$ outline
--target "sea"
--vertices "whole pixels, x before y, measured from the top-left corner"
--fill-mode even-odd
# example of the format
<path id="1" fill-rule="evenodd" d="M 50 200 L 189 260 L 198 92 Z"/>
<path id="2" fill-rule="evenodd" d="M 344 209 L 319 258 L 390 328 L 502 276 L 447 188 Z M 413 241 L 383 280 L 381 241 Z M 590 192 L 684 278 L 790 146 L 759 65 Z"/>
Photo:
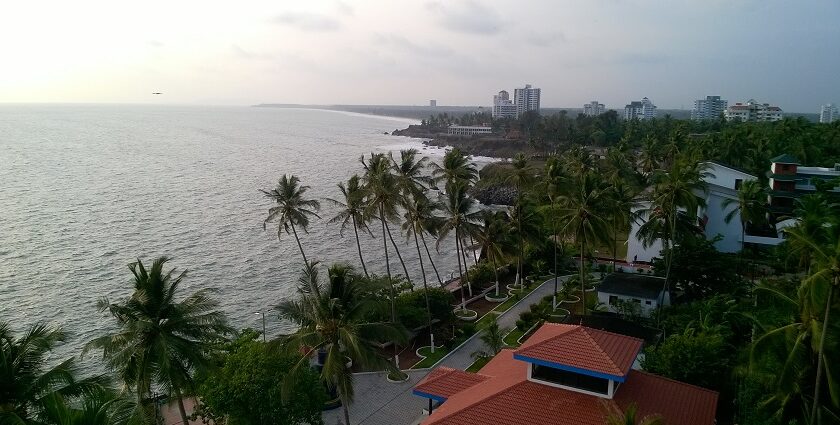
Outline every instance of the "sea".
<path id="1" fill-rule="evenodd" d="M 264 312 L 269 337 L 294 330 L 292 324 L 281 321 L 271 309 L 280 301 L 294 296 L 303 263 L 292 235 L 277 236 L 276 227 L 262 228 L 271 201 L 258 190 L 274 188 L 282 174 L 296 174 L 310 189 L 306 194 L 321 201 L 321 219 L 315 219 L 300 238 L 308 257 L 328 265 L 340 261 L 360 268 L 351 228 L 341 237 L 338 226 L 326 223 L 337 211 L 325 198 L 341 198 L 336 185 L 363 170 L 358 158 L 373 153 L 415 148 L 435 162 L 443 158 L 444 149 L 423 146 L 420 140 L 386 134 L 417 121 L 405 119 L 322 110 L 282 108 L 81 104 L 0 104 L 0 321 L 7 321 L 18 334 L 38 321 L 65 329 L 69 339 L 52 355 L 59 359 L 79 354 L 84 343 L 115 328 L 114 320 L 96 309 L 97 300 L 104 297 L 113 302 L 125 299 L 132 292 L 132 276 L 127 265 L 139 259 L 148 265 L 158 256 L 172 257 L 168 266 L 187 273 L 179 290 L 181 297 L 200 289 L 210 288 L 234 327 L 261 329 Z M 373 236 L 362 235 L 362 250 L 370 273 L 385 273 L 381 236 L 373 225 Z M 393 225 L 393 231 L 414 283 L 422 285 L 416 251 Z M 438 254 L 429 240 L 435 262 L 444 280 L 457 269 L 453 247 L 443 243 Z M 391 271 L 402 274 L 402 269 L 392 252 Z M 431 269 L 426 270 L 431 282 L 437 282 Z M 478 158 L 479 166 L 490 159 Z M 90 368 L 91 359 L 82 359 Z"/>

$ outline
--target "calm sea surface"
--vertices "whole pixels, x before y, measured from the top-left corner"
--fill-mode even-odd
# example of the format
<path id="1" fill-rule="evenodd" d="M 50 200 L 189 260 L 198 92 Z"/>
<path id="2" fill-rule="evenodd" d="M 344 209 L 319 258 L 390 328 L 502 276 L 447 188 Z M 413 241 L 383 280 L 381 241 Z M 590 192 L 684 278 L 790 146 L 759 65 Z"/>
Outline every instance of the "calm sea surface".
<path id="1" fill-rule="evenodd" d="M 413 121 L 316 110 L 233 107 L 193 107 L 98 105 L 0 105 L 0 317 L 19 331 L 39 320 L 64 327 L 72 336 L 58 356 L 75 354 L 85 342 L 114 326 L 112 320 L 96 311 L 96 300 L 103 296 L 116 300 L 129 295 L 132 281 L 127 265 L 138 258 L 150 262 L 161 254 L 173 257 L 168 266 L 190 270 L 183 284 L 183 294 L 202 288 L 216 288 L 221 305 L 235 327 L 262 327 L 259 313 L 292 295 L 302 262 L 292 236 L 278 241 L 275 231 L 264 231 L 261 224 L 271 203 L 257 189 L 272 188 L 283 173 L 297 174 L 311 189 L 309 195 L 322 200 L 322 220 L 316 220 L 302 241 L 308 256 L 327 263 L 341 261 L 359 265 L 351 232 L 341 239 L 337 227 L 326 223 L 336 212 L 323 198 L 340 196 L 335 184 L 361 172 L 360 155 L 415 146 L 433 159 L 442 157 L 442 150 L 423 150 L 417 141 L 382 134 L 405 126 Z M 369 271 L 384 272 L 381 239 L 364 237 L 362 243 Z M 442 275 L 456 269 L 453 251 L 446 245 L 435 260 Z M 268 335 L 289 330 L 289 326 L 268 312 Z M 402 252 L 408 263 L 417 263 L 413 247 L 406 245 Z M 409 269 L 416 281 L 421 280 L 418 267 Z M 391 270 L 401 270 L 395 260 Z"/>

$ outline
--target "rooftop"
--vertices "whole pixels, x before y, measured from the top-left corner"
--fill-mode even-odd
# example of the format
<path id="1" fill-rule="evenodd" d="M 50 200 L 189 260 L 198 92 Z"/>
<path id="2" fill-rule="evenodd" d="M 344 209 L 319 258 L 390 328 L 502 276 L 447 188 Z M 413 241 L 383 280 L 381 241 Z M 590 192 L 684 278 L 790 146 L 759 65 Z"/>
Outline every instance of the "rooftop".
<path id="1" fill-rule="evenodd" d="M 576 325 L 546 323 L 513 354 L 515 359 L 531 363 L 544 364 L 554 368 L 623 382 L 643 344 L 642 340 L 613 333 Z"/>
<path id="2" fill-rule="evenodd" d="M 778 156 L 771 159 L 771 163 L 796 164 L 800 164 L 799 163 L 798 159 L 788 154 L 783 154 Z"/>
<path id="3" fill-rule="evenodd" d="M 616 272 L 606 276 L 602 282 L 598 287 L 599 292 L 636 297 L 641 299 L 658 300 L 663 289 L 664 279 L 660 277 L 631 273 L 624 273 Z"/>
<path id="4" fill-rule="evenodd" d="M 467 389 L 489 378 L 488 376 L 481 374 L 476 374 L 445 367 L 439 367 L 434 370 L 416 385 L 413 392 L 416 395 L 441 401 L 448 399 L 451 396 Z"/>
<path id="5" fill-rule="evenodd" d="M 424 424 L 469 425 L 487 424 L 498 425 L 531 424 L 560 425 L 603 425 L 606 415 L 636 403 L 640 417 L 659 413 L 667 424 L 693 425 L 714 425 L 718 394 L 713 391 L 634 370 L 629 371 L 626 382 L 619 386 L 613 399 L 590 395 L 528 380 L 528 363 L 515 360 L 516 353 L 529 347 L 537 347 L 560 336 L 589 335 L 592 330 L 578 326 L 545 324 L 518 351 L 504 349 L 482 369 L 480 381 L 452 395 L 423 422 Z M 436 380 L 453 379 L 466 373 L 444 368 L 442 372 L 436 370 L 414 389 Z M 594 332 L 615 342 L 623 341 L 632 345 L 641 343 L 636 339 L 600 331 Z M 581 348 L 570 343 L 569 349 Z"/>

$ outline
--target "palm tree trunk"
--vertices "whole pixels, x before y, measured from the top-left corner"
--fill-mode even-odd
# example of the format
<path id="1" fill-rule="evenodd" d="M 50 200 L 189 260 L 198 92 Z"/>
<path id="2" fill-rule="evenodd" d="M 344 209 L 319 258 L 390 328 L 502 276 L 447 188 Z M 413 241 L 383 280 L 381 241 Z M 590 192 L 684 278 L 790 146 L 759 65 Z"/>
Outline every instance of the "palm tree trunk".
<path id="1" fill-rule="evenodd" d="M 431 352 L 434 353 L 434 339 L 432 329 L 432 317 L 430 307 L 428 288 L 426 276 L 421 253 L 418 239 L 416 229 L 413 233 L 414 238 L 420 264 L 421 272 L 423 283 L 426 307 L 430 337 L 430 342 Z"/>
<path id="2" fill-rule="evenodd" d="M 295 238 L 301 254 L 303 258 L 305 265 L 309 264 L 303 249 L 297 233 L 296 230 L 294 223 L 291 223 L 291 227 L 293 231 L 293 234 Z"/>
<path id="3" fill-rule="evenodd" d="M 391 312 L 391 322 L 396 324 L 396 314 L 395 301 L 396 296 L 391 275 L 388 250 L 388 245 L 386 237 L 386 226 L 384 216 L 381 212 L 381 207 L 380 209 L 380 218 L 382 229 L 383 244 L 386 263 L 386 275 L 387 275 L 390 292 Z M 399 369 L 398 355 L 396 342 L 392 342 L 394 346 L 394 363 L 396 368 Z"/>
<path id="4" fill-rule="evenodd" d="M 552 302 L 552 310 L 554 310 L 557 306 L 558 278 L 557 261 L 557 235 L 556 224 L 555 222 L 553 227 L 554 239 L 553 255 L 554 279 L 554 288 Z"/>
<path id="5" fill-rule="evenodd" d="M 517 208 L 519 216 L 517 222 L 519 241 L 519 251 L 518 268 L 518 272 L 520 288 L 524 288 L 523 279 L 524 281 L 524 266 L 523 262 L 524 252 L 524 243 L 521 226 L 522 218 L 521 205 L 518 205 Z"/>
<path id="6" fill-rule="evenodd" d="M 471 297 L 473 296 L 473 292 L 468 277 L 468 272 L 469 272 L 467 260 L 467 256 L 463 244 L 464 246 L 464 242 L 462 239 L 461 244 L 461 249 L 460 254 L 463 258 L 464 270 L 465 276 L 467 276 L 466 281 L 467 288 L 469 296 Z"/>
<path id="7" fill-rule="evenodd" d="M 825 343 L 829 320 L 829 314 L 832 306 L 831 302 L 833 294 L 834 285 L 838 284 L 838 279 L 836 276 L 829 288 L 825 309 L 824 320 L 820 337 L 820 342 L 818 352 L 818 360 L 816 374 L 815 387 L 813 405 L 811 411 L 810 424 L 814 425 L 818 416 L 819 402 L 821 387 L 823 364 L 823 359 L 825 351 Z"/>
<path id="8" fill-rule="evenodd" d="M 475 248 L 471 250 L 473 255 L 474 263 L 476 266 L 478 263 L 478 259 Z M 472 235 L 470 235 L 470 240 L 471 246 L 475 247 L 475 242 Z"/>
<path id="9" fill-rule="evenodd" d="M 405 274 L 405 276 L 410 286 L 413 291 L 413 288 L 410 277 L 405 264 L 402 258 L 397 245 L 394 240 L 390 231 L 387 221 L 385 221 L 385 228 L 387 232 L 389 238 L 394 248 Z"/>
<path id="10" fill-rule="evenodd" d="M 359 257 L 365 276 L 369 277 L 363 257 L 361 249 L 357 226 L 356 225 L 356 221 L 355 216 L 351 216 L 352 218 L 352 222 L 354 230 L 358 253 Z"/>
<path id="11" fill-rule="evenodd" d="M 177 398 L 177 402 L 181 418 L 184 425 L 189 425 L 189 419 L 186 413 L 185 407 L 183 401 L 182 395 L 180 390 L 177 386 L 173 386 L 173 389 Z"/>
<path id="12" fill-rule="evenodd" d="M 443 282 L 433 261 L 429 250 L 424 237 L 424 233 L 422 231 L 420 234 L 421 240 L 423 244 L 431 265 L 432 266 L 441 287 L 442 285 L 443 287 Z"/>
<path id="13" fill-rule="evenodd" d="M 465 310 L 466 302 L 464 290 L 464 274 L 461 267 L 461 260 L 459 236 L 458 228 L 456 226 L 455 232 L 456 252 L 456 256 L 458 261 L 459 279 L 461 296 L 462 302 L 461 301 L 462 310 Z"/>
<path id="14" fill-rule="evenodd" d="M 349 401 L 342 391 L 338 389 L 339 395 L 339 399 L 341 400 L 344 418 L 345 423 L 343 424 L 346 425 L 350 425 L 349 408 Z"/>
<path id="15" fill-rule="evenodd" d="M 584 254 L 585 238 L 581 238 L 581 251 L 579 257 L 579 272 L 581 291 L 580 298 L 582 315 L 586 316 L 585 296 L 584 273 L 583 260 Z"/>
<path id="16" fill-rule="evenodd" d="M 492 259 L 492 263 L 494 271 L 495 279 L 495 296 L 497 299 L 500 298 L 500 293 L 498 271 L 495 255 L 494 255 Z M 488 256 L 490 256 L 489 252 L 488 251 Z"/>

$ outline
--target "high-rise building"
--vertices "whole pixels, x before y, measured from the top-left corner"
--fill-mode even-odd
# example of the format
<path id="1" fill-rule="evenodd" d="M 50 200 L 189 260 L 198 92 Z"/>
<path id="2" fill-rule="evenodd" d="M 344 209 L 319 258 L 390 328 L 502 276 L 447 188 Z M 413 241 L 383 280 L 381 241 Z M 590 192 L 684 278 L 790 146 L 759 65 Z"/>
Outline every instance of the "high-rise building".
<path id="1" fill-rule="evenodd" d="M 640 101 L 631 101 L 631 103 L 625 106 L 624 116 L 625 120 L 631 120 L 635 119 L 644 120 L 648 120 L 656 117 L 656 107 L 646 96 Z"/>
<path id="2" fill-rule="evenodd" d="M 778 106 L 772 106 L 767 103 L 762 104 L 753 99 L 751 99 L 745 103 L 737 103 L 727 108 L 724 114 L 726 119 L 731 121 L 737 119 L 743 122 L 762 122 L 779 121 L 783 119 L 783 112 Z"/>
<path id="3" fill-rule="evenodd" d="M 433 99 L 431 100 L 429 100 L 429 106 L 432 107 L 436 107 L 437 105 L 437 100 Z"/>
<path id="4" fill-rule="evenodd" d="M 695 104 L 694 108 L 691 112 L 691 119 L 696 121 L 709 120 L 716 120 L 725 112 L 728 105 L 728 101 L 723 99 L 719 96 L 706 96 L 706 98 L 695 100 Z"/>
<path id="5" fill-rule="evenodd" d="M 583 106 L 583 113 L 585 116 L 594 117 L 604 113 L 605 111 L 605 105 L 600 103 L 597 101 L 593 101 Z"/>
<path id="6" fill-rule="evenodd" d="M 838 106 L 832 103 L 822 105 L 820 115 L 820 123 L 829 123 L 840 120 L 840 113 L 838 113 Z"/>
<path id="7" fill-rule="evenodd" d="M 515 118 L 517 115 L 517 106 L 510 100 L 508 91 L 502 90 L 498 94 L 493 96 L 493 101 L 492 118 Z"/>
<path id="8" fill-rule="evenodd" d="M 514 103 L 516 106 L 516 113 L 518 117 L 525 113 L 531 111 L 536 111 L 538 114 L 540 110 L 540 98 L 541 90 L 538 88 L 533 88 L 529 83 L 523 88 L 517 88 L 514 92 Z"/>

